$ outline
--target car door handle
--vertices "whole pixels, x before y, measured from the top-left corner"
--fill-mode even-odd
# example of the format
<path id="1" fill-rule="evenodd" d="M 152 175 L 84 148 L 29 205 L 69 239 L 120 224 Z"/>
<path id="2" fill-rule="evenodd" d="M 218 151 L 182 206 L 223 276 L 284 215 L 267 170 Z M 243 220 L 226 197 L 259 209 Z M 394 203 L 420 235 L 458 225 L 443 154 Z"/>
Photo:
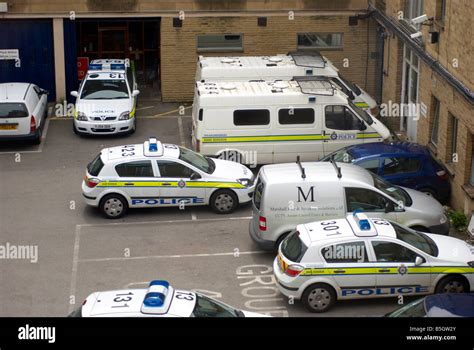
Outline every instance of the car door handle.
<path id="1" fill-rule="evenodd" d="M 171 186 L 171 183 L 167 182 L 161 184 L 164 186 Z"/>
<path id="2" fill-rule="evenodd" d="M 124 185 L 127 186 L 132 186 L 135 184 L 131 182 L 127 182 L 129 183 L 125 183 Z"/>
<path id="3" fill-rule="evenodd" d="M 385 273 L 391 272 L 390 271 L 390 269 L 379 269 L 378 272 Z"/>
<path id="4" fill-rule="evenodd" d="M 344 273 L 347 271 L 343 270 L 334 270 L 334 273 Z"/>

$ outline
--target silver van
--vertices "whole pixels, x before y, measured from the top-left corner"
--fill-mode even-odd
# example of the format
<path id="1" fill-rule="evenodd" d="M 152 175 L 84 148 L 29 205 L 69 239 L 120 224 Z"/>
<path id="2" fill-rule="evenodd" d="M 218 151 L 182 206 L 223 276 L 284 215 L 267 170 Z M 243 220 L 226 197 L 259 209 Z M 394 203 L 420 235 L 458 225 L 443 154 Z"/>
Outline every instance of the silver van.
<path id="1" fill-rule="evenodd" d="M 380 217 L 400 223 L 415 230 L 447 235 L 449 231 L 449 222 L 440 203 L 424 193 L 390 184 L 376 175 L 356 165 L 331 162 L 314 162 L 300 163 L 298 158 L 296 163 L 266 165 L 260 168 L 253 198 L 253 211 L 249 229 L 251 238 L 263 249 L 268 250 L 276 249 L 281 241 L 299 224 L 328 219 L 342 218 L 356 210 L 363 212 L 370 217 Z"/>

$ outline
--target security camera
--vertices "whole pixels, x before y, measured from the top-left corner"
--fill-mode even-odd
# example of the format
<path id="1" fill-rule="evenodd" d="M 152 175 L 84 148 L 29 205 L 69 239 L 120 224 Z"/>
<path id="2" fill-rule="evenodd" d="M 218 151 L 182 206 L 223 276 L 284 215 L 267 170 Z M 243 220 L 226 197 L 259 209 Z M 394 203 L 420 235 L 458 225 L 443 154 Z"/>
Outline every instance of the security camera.
<path id="1" fill-rule="evenodd" d="M 419 32 L 416 32 L 410 35 L 411 38 L 414 39 L 418 38 L 422 36 L 422 32 L 421 31 L 417 31 Z"/>
<path id="2" fill-rule="evenodd" d="M 429 19 L 427 15 L 425 14 L 422 15 L 418 17 L 414 17 L 416 18 L 411 19 L 411 23 L 416 25 L 417 24 L 421 24 L 425 22 Z"/>

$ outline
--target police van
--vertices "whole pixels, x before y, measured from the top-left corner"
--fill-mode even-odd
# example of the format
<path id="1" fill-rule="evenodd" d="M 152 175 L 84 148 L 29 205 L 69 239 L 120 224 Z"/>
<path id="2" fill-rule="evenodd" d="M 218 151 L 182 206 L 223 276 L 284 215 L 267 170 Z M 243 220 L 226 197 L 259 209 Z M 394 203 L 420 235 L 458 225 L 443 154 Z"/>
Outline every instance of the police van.
<path id="1" fill-rule="evenodd" d="M 448 235 L 450 225 L 441 205 L 436 199 L 418 191 L 393 185 L 374 174 L 359 166 L 345 163 L 325 162 L 300 163 L 298 159 L 296 163 L 265 165 L 259 171 L 253 198 L 253 213 L 249 226 L 250 236 L 261 248 L 269 250 L 276 249 L 280 241 L 299 224 L 318 220 L 340 218 L 356 210 L 360 210 L 370 217 L 382 217 L 420 231 Z"/>
<path id="2" fill-rule="evenodd" d="M 256 163 L 261 164 L 275 163 L 293 161 L 298 154 L 303 160 L 317 160 L 328 154 L 345 146 L 366 142 L 381 141 L 390 137 L 390 132 L 381 122 L 353 104 L 348 97 L 325 78 L 311 79 L 300 78 L 291 81 L 257 82 L 197 82 L 192 114 L 192 140 L 194 149 L 202 154 L 230 159 L 236 158 L 246 164 Z"/>
<path id="3" fill-rule="evenodd" d="M 282 80 L 291 80 L 295 77 L 326 77 L 338 87 L 342 91 L 351 98 L 354 104 L 363 109 L 370 110 L 372 115 L 377 116 L 379 112 L 376 101 L 365 91 L 358 85 L 347 80 L 329 60 L 318 52 L 312 51 L 311 53 L 307 52 L 294 52 L 287 55 L 265 56 L 210 57 L 199 56 L 196 72 L 195 81 L 238 81 L 261 80 L 267 81 Z"/>
<path id="4" fill-rule="evenodd" d="M 216 213 L 224 214 L 232 212 L 238 205 L 251 201 L 252 194 L 254 187 L 253 181 L 254 177 L 253 173 L 243 165 L 234 162 L 205 157 L 186 148 L 171 144 L 163 144 L 155 138 L 151 138 L 143 144 L 126 145 L 103 149 L 100 153 L 87 167 L 87 171 L 82 184 L 82 192 L 87 204 L 98 208 L 108 218 L 118 218 L 124 215 L 129 208 L 140 208 L 178 206 L 182 209 L 187 206 L 200 205 L 210 205 Z"/>
<path id="5" fill-rule="evenodd" d="M 278 287 L 282 294 L 302 301 L 310 312 L 326 312 L 337 300 L 418 295 L 437 293 L 465 293 L 474 291 L 474 247 L 459 239 L 439 235 L 418 232 L 383 218 L 370 218 L 362 213 L 353 213 L 342 219 L 320 221 L 299 225 L 281 244 L 273 264 L 273 268 Z"/>
<path id="6" fill-rule="evenodd" d="M 247 311 L 236 309 L 222 302 L 196 292 L 174 289 L 168 281 L 160 280 L 155 280 L 150 282 L 148 288 L 144 289 L 132 289 L 97 292 L 93 293 L 86 298 L 81 306 L 70 314 L 69 317 L 268 317 L 268 316 Z"/>
<path id="7" fill-rule="evenodd" d="M 86 75 L 79 87 L 79 91 L 72 91 L 71 95 L 76 97 L 76 101 L 74 113 L 73 129 L 75 133 L 80 135 L 85 134 L 125 134 L 133 133 L 136 128 L 136 119 L 135 114 L 138 94 L 137 83 L 128 59 L 100 59 L 91 61 Z"/>

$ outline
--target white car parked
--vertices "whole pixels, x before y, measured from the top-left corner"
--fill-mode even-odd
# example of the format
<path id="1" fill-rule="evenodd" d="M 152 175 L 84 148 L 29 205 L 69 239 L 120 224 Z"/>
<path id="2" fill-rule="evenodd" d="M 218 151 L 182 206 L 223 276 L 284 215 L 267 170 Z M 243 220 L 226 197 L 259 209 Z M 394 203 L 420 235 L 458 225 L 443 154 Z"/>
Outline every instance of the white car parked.
<path id="1" fill-rule="evenodd" d="M 71 317 L 268 317 L 264 315 L 236 309 L 226 304 L 199 293 L 174 289 L 167 281 L 159 280 L 151 281 L 147 289 L 133 289 L 97 292 L 90 294 L 80 307 L 69 315 Z"/>
<path id="2" fill-rule="evenodd" d="M 47 107 L 47 98 L 48 92 L 31 83 L 4 83 L 0 85 L 0 140 L 4 141 L 17 140 L 30 140 L 37 144 L 40 143 L 45 122 Z"/>

